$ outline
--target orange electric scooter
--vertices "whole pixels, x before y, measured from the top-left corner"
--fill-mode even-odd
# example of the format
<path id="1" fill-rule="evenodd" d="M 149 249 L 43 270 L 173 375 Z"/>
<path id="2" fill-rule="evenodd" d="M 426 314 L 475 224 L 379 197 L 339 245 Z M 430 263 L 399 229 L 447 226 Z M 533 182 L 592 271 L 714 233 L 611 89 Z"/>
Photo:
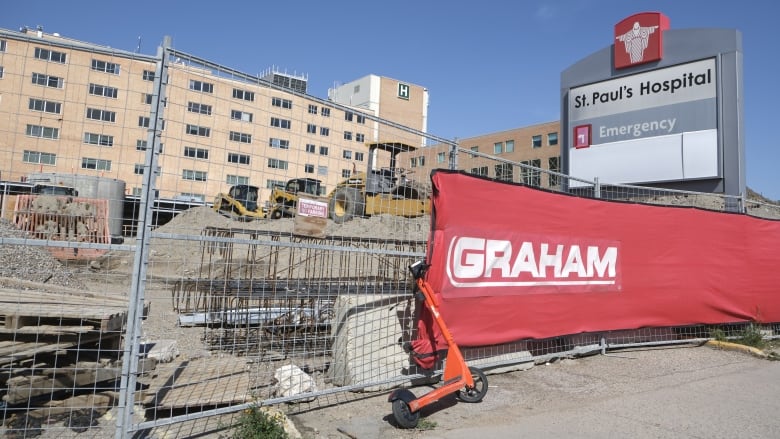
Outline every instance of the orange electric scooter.
<path id="1" fill-rule="evenodd" d="M 438 310 L 433 290 L 428 282 L 423 279 L 427 267 L 423 261 L 419 261 L 409 267 L 416 283 L 416 289 L 415 294 L 424 301 L 425 305 L 430 311 L 444 338 L 448 345 L 448 351 L 443 374 L 443 385 L 418 398 L 409 389 L 397 389 L 390 394 L 388 401 L 392 403 L 392 409 L 394 417 L 399 426 L 406 428 L 413 428 L 417 426 L 422 408 L 436 402 L 446 395 L 455 392 L 458 398 L 465 402 L 473 403 L 480 402 L 488 392 L 488 383 L 486 375 L 480 369 L 467 366 L 460 350 L 454 340 Z"/>

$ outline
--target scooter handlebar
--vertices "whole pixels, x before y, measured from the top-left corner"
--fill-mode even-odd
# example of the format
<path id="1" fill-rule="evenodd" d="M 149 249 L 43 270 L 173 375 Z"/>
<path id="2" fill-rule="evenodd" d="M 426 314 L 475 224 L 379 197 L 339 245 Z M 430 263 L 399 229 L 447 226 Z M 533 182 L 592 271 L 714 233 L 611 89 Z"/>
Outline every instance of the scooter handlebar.
<path id="1" fill-rule="evenodd" d="M 429 265 L 426 265 L 424 260 L 420 260 L 408 266 L 410 271 L 415 280 L 423 277 Z"/>

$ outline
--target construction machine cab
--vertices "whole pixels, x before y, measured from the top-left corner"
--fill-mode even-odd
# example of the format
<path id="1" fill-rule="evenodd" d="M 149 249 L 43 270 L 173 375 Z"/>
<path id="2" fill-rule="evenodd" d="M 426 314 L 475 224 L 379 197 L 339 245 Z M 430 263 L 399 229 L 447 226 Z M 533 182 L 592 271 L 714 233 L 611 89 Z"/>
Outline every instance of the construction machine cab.
<path id="1" fill-rule="evenodd" d="M 245 184 L 231 186 L 227 194 L 219 193 L 215 198 L 213 207 L 214 211 L 239 220 L 248 221 L 265 217 L 264 206 L 258 205 L 259 187 Z"/>
<path id="2" fill-rule="evenodd" d="M 321 181 L 313 178 L 295 178 L 287 181 L 284 187 L 274 187 L 269 199 L 269 218 L 278 219 L 287 216 L 294 216 L 297 205 L 298 199 L 301 194 L 307 194 L 316 197 L 320 196 L 324 193 L 324 188 Z"/>
<path id="3" fill-rule="evenodd" d="M 321 189 L 321 181 L 316 179 L 310 178 L 296 178 L 288 181 L 285 187 L 285 190 L 290 193 L 295 194 L 301 192 L 309 194 L 313 196 L 319 196 Z"/>
<path id="4" fill-rule="evenodd" d="M 244 205 L 247 210 L 252 211 L 257 210 L 257 203 L 259 187 L 248 185 L 234 185 L 229 191 L 229 195 L 234 199 Z"/>
<path id="5" fill-rule="evenodd" d="M 395 188 L 408 182 L 407 174 L 409 173 L 405 168 L 397 167 L 397 155 L 403 152 L 416 151 L 416 147 L 399 142 L 375 142 L 368 144 L 369 150 L 368 156 L 367 171 L 365 181 L 365 192 L 368 194 L 374 194 L 391 193 Z M 389 153 L 389 167 L 382 167 L 375 169 L 375 165 L 378 160 L 378 152 L 385 152 Z"/>

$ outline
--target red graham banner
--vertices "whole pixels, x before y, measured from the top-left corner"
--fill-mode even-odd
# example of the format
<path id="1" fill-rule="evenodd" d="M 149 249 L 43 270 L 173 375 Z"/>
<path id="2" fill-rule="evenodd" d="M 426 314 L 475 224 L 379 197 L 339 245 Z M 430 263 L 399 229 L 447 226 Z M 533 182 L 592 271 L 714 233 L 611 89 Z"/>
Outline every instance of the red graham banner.
<path id="1" fill-rule="evenodd" d="M 587 199 L 476 177 L 452 171 L 434 171 L 431 178 L 434 187 L 432 229 L 429 246 L 427 279 L 439 297 L 441 313 L 459 345 L 476 346 L 495 344 L 529 338 L 542 338 L 584 332 L 640 328 L 754 321 L 780 323 L 780 222 L 747 216 L 685 207 L 666 207 L 624 202 Z"/>

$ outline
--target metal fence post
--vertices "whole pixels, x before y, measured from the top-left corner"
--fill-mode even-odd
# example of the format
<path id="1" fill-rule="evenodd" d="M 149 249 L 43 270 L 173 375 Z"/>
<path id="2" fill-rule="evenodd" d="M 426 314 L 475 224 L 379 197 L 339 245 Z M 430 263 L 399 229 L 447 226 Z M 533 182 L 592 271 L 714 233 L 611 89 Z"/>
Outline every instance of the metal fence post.
<path id="1" fill-rule="evenodd" d="M 597 199 L 601 198 L 601 189 L 599 179 L 600 178 L 596 177 L 594 179 L 594 198 L 598 198 Z"/>
<path id="2" fill-rule="evenodd" d="M 741 205 L 739 209 L 740 213 L 747 213 L 747 194 L 746 192 L 742 192 L 740 197 L 740 201 Z"/>
<path id="3" fill-rule="evenodd" d="M 458 154 L 459 144 L 457 138 L 456 138 L 453 144 L 450 145 L 449 158 L 449 170 L 458 170 Z"/>
<path id="4" fill-rule="evenodd" d="M 149 257 L 155 188 L 156 172 L 160 147 L 160 135 L 162 126 L 167 68 L 171 38 L 166 36 L 163 42 L 163 47 L 159 47 L 157 53 L 158 61 L 155 74 L 153 90 L 153 103 L 151 111 L 140 204 L 132 282 L 131 287 L 120 386 L 119 409 L 115 435 L 117 439 L 126 438 L 132 421 L 140 345 L 141 331 L 141 321 L 143 317 L 146 270 Z"/>

